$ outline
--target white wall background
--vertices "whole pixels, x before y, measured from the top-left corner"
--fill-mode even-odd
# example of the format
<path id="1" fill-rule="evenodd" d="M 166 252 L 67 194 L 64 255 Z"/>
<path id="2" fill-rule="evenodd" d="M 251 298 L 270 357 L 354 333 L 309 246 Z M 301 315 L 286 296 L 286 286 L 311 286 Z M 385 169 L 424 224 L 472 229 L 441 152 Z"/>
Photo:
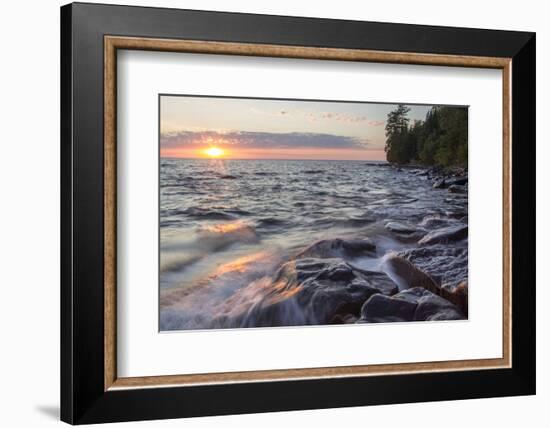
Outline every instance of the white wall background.
<path id="1" fill-rule="evenodd" d="M 0 425 L 8 427 L 40 427 L 58 425 L 59 389 L 59 69 L 59 6 L 64 3 L 57 0 L 29 0 L 22 2 L 3 2 L 0 13 L 1 51 L 0 82 L 0 195 L 2 204 L 0 211 L 0 321 L 1 331 L 0 372 Z M 464 427 L 490 424 L 501 428 L 523 426 L 547 426 L 550 417 L 544 406 L 550 404 L 550 369 L 547 363 L 550 349 L 549 316 L 544 303 L 550 296 L 548 289 L 549 274 L 539 269 L 537 276 L 538 395 L 534 397 L 507 398 L 355 408 L 148 422 L 139 425 L 165 427 L 248 427 L 313 426 L 324 427 L 351 426 Z M 492 1 L 464 0 L 448 4 L 433 0 L 394 0 L 390 2 L 359 2 L 355 0 L 332 2 L 284 0 L 251 1 L 243 0 L 167 0 L 121 1 L 127 4 L 379 21 L 537 31 L 537 122 L 542 125 L 550 112 L 545 97 L 549 95 L 549 77 L 550 28 L 547 21 L 549 14 L 544 2 L 535 0 L 511 1 Z M 537 264 L 542 267 L 550 255 L 546 242 L 550 237 L 549 223 L 550 205 L 548 194 L 550 150 L 548 129 L 540 125 L 537 134 L 537 228 Z M 135 423 L 124 426 L 139 426 Z"/>

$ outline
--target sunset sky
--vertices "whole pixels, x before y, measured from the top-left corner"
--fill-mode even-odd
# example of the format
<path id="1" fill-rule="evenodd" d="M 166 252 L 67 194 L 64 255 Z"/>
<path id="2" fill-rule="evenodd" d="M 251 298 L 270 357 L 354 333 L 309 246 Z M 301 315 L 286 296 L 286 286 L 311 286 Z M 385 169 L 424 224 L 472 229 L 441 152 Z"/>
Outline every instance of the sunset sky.
<path id="1" fill-rule="evenodd" d="M 385 160 L 384 146 L 385 142 L 384 130 L 387 113 L 396 108 L 396 104 L 351 103 L 203 97 L 162 95 L 160 101 L 160 148 L 162 157 L 249 159 L 330 159 Z M 409 117 L 412 120 L 425 118 L 426 113 L 431 106 L 411 106 Z"/>

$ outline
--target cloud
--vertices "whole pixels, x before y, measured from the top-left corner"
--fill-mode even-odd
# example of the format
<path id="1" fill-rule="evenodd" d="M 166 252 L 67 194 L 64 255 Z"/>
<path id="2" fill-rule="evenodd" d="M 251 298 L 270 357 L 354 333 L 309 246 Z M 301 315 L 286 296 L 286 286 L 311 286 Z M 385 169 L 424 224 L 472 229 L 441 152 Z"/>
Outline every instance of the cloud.
<path id="1" fill-rule="evenodd" d="M 366 116 L 361 116 L 339 113 L 335 113 L 328 112 L 320 114 L 320 119 L 325 119 L 348 123 L 360 123 L 368 121 L 370 119 Z"/>
<path id="2" fill-rule="evenodd" d="M 319 113 L 310 113 L 305 114 L 306 119 L 311 122 L 317 122 L 323 120 L 328 120 L 340 122 L 344 123 L 355 124 L 365 123 L 370 126 L 380 126 L 386 123 L 384 120 L 371 120 L 368 116 L 354 115 L 342 113 L 325 112 Z"/>
<path id="3" fill-rule="evenodd" d="M 385 124 L 385 120 L 373 120 L 365 115 L 356 115 L 345 113 L 332 112 L 328 111 L 315 113 L 316 112 L 306 112 L 302 110 L 286 110 L 284 109 L 273 112 L 268 112 L 251 107 L 251 111 L 256 114 L 280 117 L 284 116 L 289 117 L 305 117 L 306 120 L 310 122 L 316 122 L 324 120 L 335 121 L 345 123 L 353 124 L 366 123 L 367 125 L 376 127 Z"/>
<path id="4" fill-rule="evenodd" d="M 209 145 L 224 146 L 236 148 L 295 148 L 299 147 L 318 148 L 343 148 L 366 149 L 368 145 L 368 140 L 354 137 L 335 135 L 331 134 L 298 132 L 286 133 L 253 132 L 239 131 L 224 132 L 208 131 L 180 131 L 180 132 L 161 134 L 161 148 L 197 148 Z"/>

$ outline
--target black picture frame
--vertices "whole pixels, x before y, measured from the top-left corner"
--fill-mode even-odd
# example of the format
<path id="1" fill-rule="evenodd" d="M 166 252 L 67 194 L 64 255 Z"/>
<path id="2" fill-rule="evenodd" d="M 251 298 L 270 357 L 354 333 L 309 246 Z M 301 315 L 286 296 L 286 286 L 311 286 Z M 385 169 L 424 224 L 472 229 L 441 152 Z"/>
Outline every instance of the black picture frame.
<path id="1" fill-rule="evenodd" d="M 61 420 L 77 424 L 338 407 L 535 394 L 535 101 L 535 33 L 260 15 L 77 3 L 61 7 Z M 127 36 L 357 49 L 436 54 L 502 57 L 512 58 L 512 298 L 512 368 L 442 372 L 374 376 L 118 390 L 104 390 L 104 241 L 104 152 L 103 147 L 104 127 L 104 35 Z"/>

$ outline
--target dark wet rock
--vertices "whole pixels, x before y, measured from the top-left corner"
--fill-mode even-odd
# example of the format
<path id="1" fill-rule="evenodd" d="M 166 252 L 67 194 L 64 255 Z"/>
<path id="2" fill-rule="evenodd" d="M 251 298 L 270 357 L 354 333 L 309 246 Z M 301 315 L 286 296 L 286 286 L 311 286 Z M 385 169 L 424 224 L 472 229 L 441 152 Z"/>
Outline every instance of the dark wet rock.
<path id="1" fill-rule="evenodd" d="M 448 286 L 453 288 L 464 281 L 467 281 L 468 275 L 468 251 L 467 244 L 464 240 L 464 242 L 450 246 L 438 244 L 433 246 L 414 248 L 399 252 L 398 255 L 411 262 L 418 268 L 429 275 L 436 283 L 442 287 Z"/>
<path id="2" fill-rule="evenodd" d="M 425 176 L 429 175 L 429 171 L 427 170 L 417 170 L 415 173 L 416 176 Z"/>
<path id="3" fill-rule="evenodd" d="M 442 189 L 446 187 L 446 182 L 445 178 L 440 178 L 435 181 L 432 186 L 435 189 Z"/>
<path id="4" fill-rule="evenodd" d="M 332 324 L 352 324 L 357 322 L 358 318 L 357 316 L 350 314 L 338 314 L 333 317 L 329 323 Z"/>
<path id="5" fill-rule="evenodd" d="M 384 273 L 360 270 L 340 259 L 310 259 L 291 260 L 281 267 L 270 284 L 261 291 L 262 298 L 256 301 L 252 306 L 238 305 L 242 300 L 240 294 L 248 296 L 253 292 L 245 286 L 227 302 L 227 306 L 232 308 L 231 312 L 217 322 L 226 326 L 249 327 L 292 325 L 323 324 L 351 322 L 351 316 L 358 318 L 363 303 L 374 294 L 392 295 L 398 291 L 395 283 Z"/>
<path id="6" fill-rule="evenodd" d="M 370 239 L 355 239 L 351 240 L 335 239 L 329 239 L 316 242 L 297 255 L 296 258 L 351 258 L 366 256 L 372 256 L 376 255 L 376 246 Z"/>
<path id="7" fill-rule="evenodd" d="M 385 269 L 390 277 L 399 284 L 401 289 L 421 287 L 455 304 L 464 314 L 468 314 L 468 292 L 467 281 L 468 269 L 466 248 L 462 249 L 462 253 L 458 252 L 453 256 L 439 254 L 434 256 L 433 248 L 409 250 L 409 254 L 417 255 L 415 261 L 418 262 L 418 253 L 424 249 L 424 261 L 423 268 L 429 267 L 426 272 L 420 269 L 404 257 L 393 255 L 386 258 L 385 263 Z M 434 271 L 443 277 L 432 277 Z M 448 254 L 454 248 L 444 248 Z M 447 281 L 442 283 L 441 279 Z"/>
<path id="8" fill-rule="evenodd" d="M 433 278 L 428 274 L 419 269 L 408 260 L 396 254 L 391 254 L 384 259 L 384 269 L 392 279 L 399 284 L 401 289 L 420 287 L 427 289 L 435 293 L 438 293 L 439 287 Z"/>
<path id="9" fill-rule="evenodd" d="M 468 182 L 468 177 L 466 176 L 464 177 L 460 177 L 448 180 L 447 179 L 447 184 L 450 186 L 465 186 Z"/>
<path id="10" fill-rule="evenodd" d="M 439 229 L 429 233 L 419 240 L 419 245 L 430 245 L 440 243 L 448 243 L 462 240 L 468 237 L 468 226 L 463 224 L 453 225 L 445 228 Z"/>
<path id="11" fill-rule="evenodd" d="M 435 189 L 443 189 L 447 188 L 451 186 L 465 186 L 468 182 L 468 178 L 466 169 L 462 168 L 450 168 L 434 167 L 430 169 L 429 168 L 427 178 L 433 181 L 432 187 Z"/>
<path id="12" fill-rule="evenodd" d="M 463 281 L 458 284 L 447 283 L 442 285 L 442 289 L 441 296 L 455 304 L 461 310 L 463 314 L 468 314 L 468 285 L 466 281 Z"/>
<path id="13" fill-rule="evenodd" d="M 451 302 L 446 299 L 432 293 L 427 290 L 423 290 L 423 293 L 419 296 L 417 307 L 415 311 L 414 320 L 417 321 L 444 320 L 460 320 L 466 318 L 459 308 Z"/>
<path id="14" fill-rule="evenodd" d="M 465 319 L 464 315 L 457 306 L 445 299 L 421 287 L 417 287 L 402 291 L 390 297 L 379 294 L 374 295 L 367 300 L 361 309 L 361 317 L 359 322 L 389 322 L 412 321 L 458 320 Z"/>
<path id="15" fill-rule="evenodd" d="M 393 232 L 397 233 L 401 233 L 408 234 L 413 233 L 417 231 L 416 227 L 415 227 L 411 225 L 398 222 L 390 222 L 385 225 L 385 228 Z"/>
<path id="16" fill-rule="evenodd" d="M 448 187 L 448 191 L 451 193 L 458 193 L 463 194 L 461 193 L 466 193 L 466 190 L 464 186 L 456 185 L 457 184 L 453 184 Z"/>
<path id="17" fill-rule="evenodd" d="M 360 322 L 368 322 L 372 323 L 379 322 L 396 322 L 413 321 L 417 304 L 404 299 L 390 297 L 380 294 L 375 294 L 362 306 Z M 399 292 L 396 296 L 400 294 Z"/>
<path id="18" fill-rule="evenodd" d="M 456 177 L 467 177 L 468 170 L 467 167 L 450 167 L 452 168 L 447 168 L 447 172 L 449 176 L 450 175 Z"/>

